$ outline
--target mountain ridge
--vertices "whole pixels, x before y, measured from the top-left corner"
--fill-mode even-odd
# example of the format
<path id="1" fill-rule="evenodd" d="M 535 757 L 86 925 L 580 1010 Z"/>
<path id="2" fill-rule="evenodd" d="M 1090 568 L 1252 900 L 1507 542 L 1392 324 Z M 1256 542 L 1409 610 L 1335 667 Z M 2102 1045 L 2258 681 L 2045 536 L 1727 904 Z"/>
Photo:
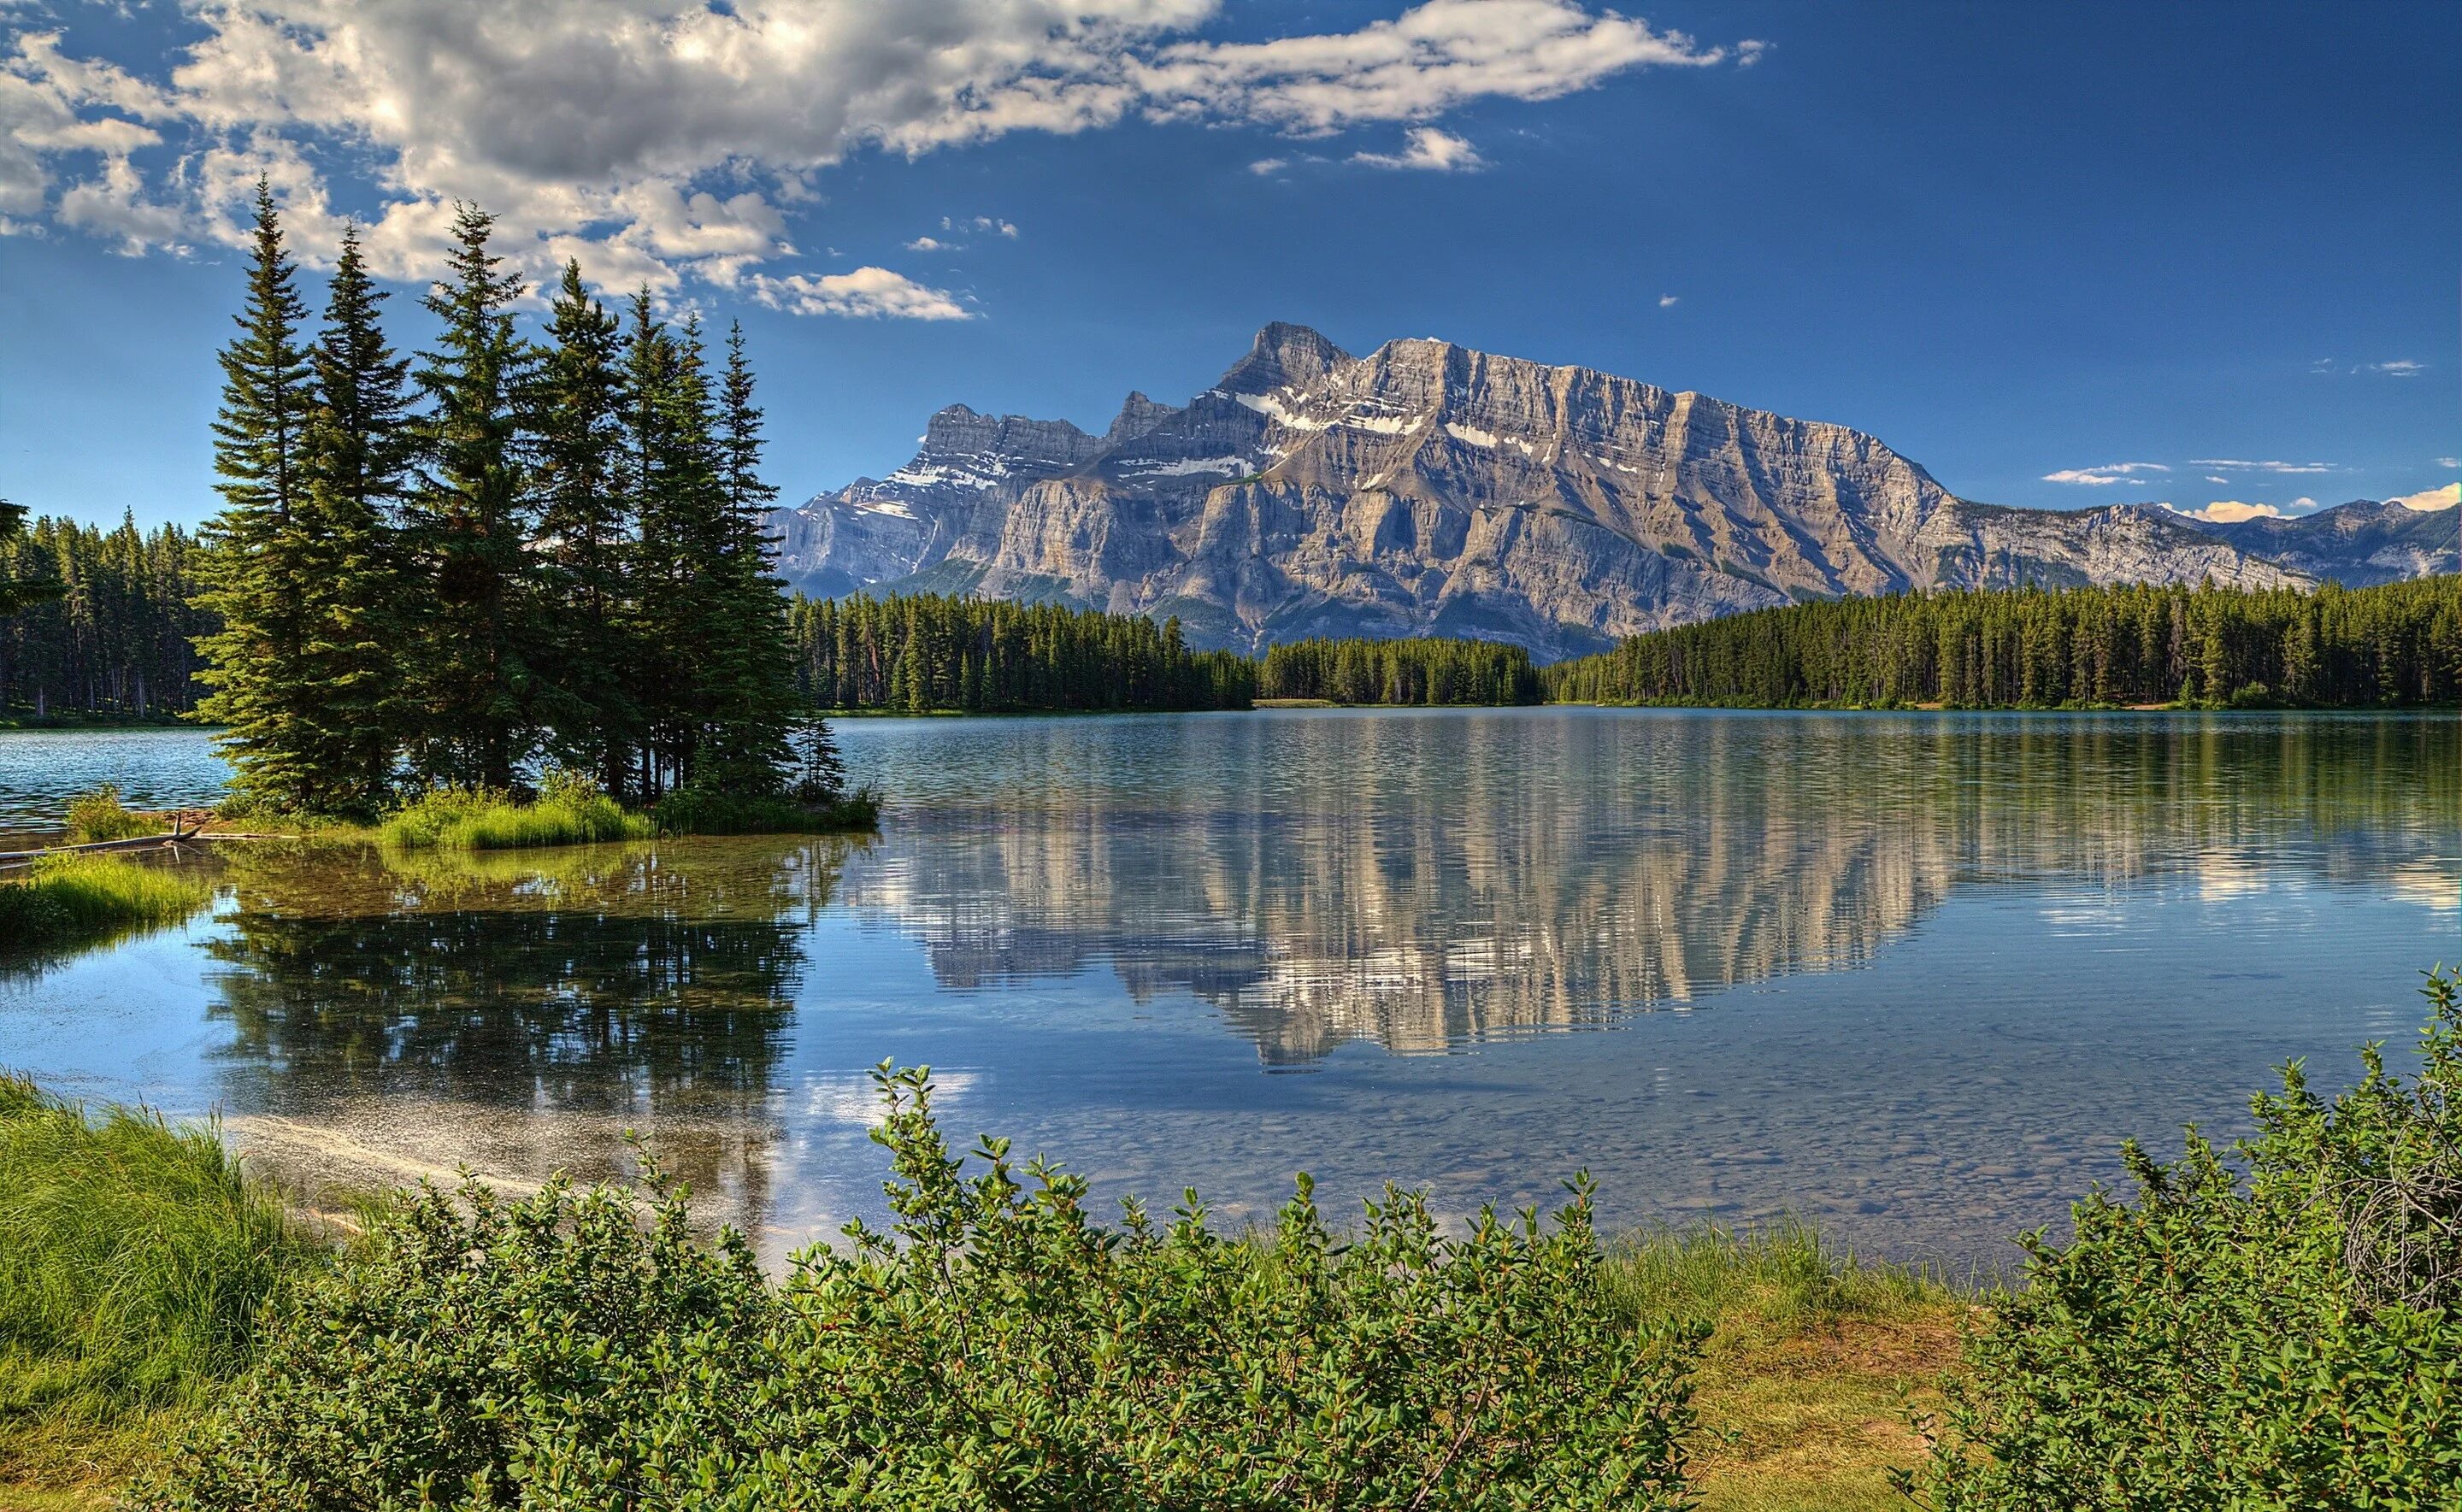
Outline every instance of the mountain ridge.
<path id="1" fill-rule="evenodd" d="M 1497 356 L 1433 338 L 1399 338 L 1355 357 L 1308 327 L 1273 323 L 1212 387 L 1175 406 L 1133 391 L 1099 438 L 1068 421 L 985 416 L 955 404 L 932 417 L 916 458 L 882 480 L 864 478 L 776 514 L 781 576 L 813 595 L 937 589 L 1179 617 L 1193 644 L 1248 650 L 1312 635 L 1473 635 L 1523 644 L 1544 659 L 1582 653 L 1642 631 L 1805 598 L 1941 587 L 2201 580 L 2255 587 L 2310 585 L 2320 574 L 2250 549 L 2270 536 L 2215 527 L 2153 505 L 2116 505 L 2065 513 L 1963 500 L 1873 436 L 1587 369 Z"/>

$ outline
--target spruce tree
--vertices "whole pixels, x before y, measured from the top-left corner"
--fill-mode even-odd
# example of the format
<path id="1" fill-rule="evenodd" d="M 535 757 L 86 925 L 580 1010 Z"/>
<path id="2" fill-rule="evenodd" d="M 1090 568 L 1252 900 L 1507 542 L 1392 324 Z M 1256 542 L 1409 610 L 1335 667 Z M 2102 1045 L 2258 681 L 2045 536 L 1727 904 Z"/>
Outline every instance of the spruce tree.
<path id="1" fill-rule="evenodd" d="M 633 650 L 629 690 L 639 716 L 639 793 L 653 800 L 680 781 L 691 761 L 702 657 L 697 635 L 706 616 L 700 612 L 696 536 L 716 486 L 706 427 L 705 387 L 697 375 L 697 361 L 656 316 L 646 290 L 633 296 L 624 367 L 622 483 L 636 525 L 635 565 L 628 641 Z"/>
<path id="2" fill-rule="evenodd" d="M 226 381 L 213 433 L 223 511 L 208 525 L 199 604 L 220 619 L 221 629 L 198 641 L 209 664 L 200 679 L 213 690 L 197 709 L 199 719 L 227 726 L 220 744 L 234 766 L 234 788 L 245 798 L 281 809 L 312 809 L 321 791 L 323 751 L 307 713 L 316 702 L 315 673 L 307 660 L 303 587 L 308 572 L 302 514 L 308 489 L 307 441 L 314 400 L 311 362 L 298 335 L 306 314 L 270 186 L 258 181 L 248 296 L 237 321 L 241 332 L 220 355 Z"/>
<path id="3" fill-rule="evenodd" d="M 596 772 L 602 788 L 626 796 L 641 714 L 629 676 L 634 657 L 628 637 L 633 562 L 624 478 L 625 464 L 623 344 L 617 319 L 587 293 L 577 262 L 568 261 L 551 311 L 548 346 L 538 366 L 532 402 L 538 503 L 538 550 L 547 695 L 542 703 L 551 753 L 567 766 Z"/>
<path id="4" fill-rule="evenodd" d="M 392 789 L 397 652 L 404 618 L 394 515 L 404 487 L 412 453 L 406 360 L 394 354 L 378 322 L 383 294 L 367 275 L 356 226 L 346 226 L 331 286 L 324 329 L 311 356 L 316 389 L 305 444 L 307 486 L 302 526 L 300 602 L 307 704 L 298 713 L 318 756 L 310 807 L 326 811 L 369 814 L 381 807 Z"/>
<path id="5" fill-rule="evenodd" d="M 457 213 L 448 273 L 423 303 L 443 325 L 436 351 L 422 354 L 416 380 L 431 403 L 419 427 L 422 469 L 411 494 L 407 538 L 415 565 L 413 651 L 404 667 L 407 750 L 414 767 L 427 779 L 505 788 L 536 745 L 532 570 L 527 549 L 529 504 L 520 400 L 528 392 L 533 354 L 516 335 L 509 311 L 524 286 L 488 248 L 493 217 L 469 205 Z"/>
<path id="6" fill-rule="evenodd" d="M 699 778 L 706 786 L 736 793 L 775 793 L 788 753 L 788 733 L 797 706 L 784 586 L 770 572 L 768 516 L 777 490 L 760 479 L 763 415 L 753 402 L 754 378 L 745 356 L 741 325 L 731 327 L 716 405 L 714 437 L 721 514 L 713 523 L 713 555 L 704 568 L 712 590 L 707 595 L 710 695 Z"/>
<path id="7" fill-rule="evenodd" d="M 61 585 L 0 573 L 0 618 L 7 618 L 34 604 L 58 596 L 62 590 Z M 26 508 L 0 498 L 0 549 L 6 549 L 23 537 Z M 0 706 L 5 704 L 5 698 L 0 698 Z"/>

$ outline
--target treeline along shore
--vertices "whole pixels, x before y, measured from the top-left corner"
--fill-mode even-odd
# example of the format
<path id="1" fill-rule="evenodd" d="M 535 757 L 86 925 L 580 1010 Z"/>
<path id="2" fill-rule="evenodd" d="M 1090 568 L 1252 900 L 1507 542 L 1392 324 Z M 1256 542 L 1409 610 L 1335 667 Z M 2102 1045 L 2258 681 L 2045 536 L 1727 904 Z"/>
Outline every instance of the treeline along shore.
<path id="1" fill-rule="evenodd" d="M 2156 705 L 2357 708 L 2433 705 L 2462 700 L 2462 579 L 2451 575 L 2356 590 L 2259 591 L 2181 586 L 1981 591 L 1805 603 L 1635 637 L 1606 653 L 1539 667 L 1521 647 L 1465 640 L 1310 640 L 1276 646 L 1256 658 L 1187 647 L 1175 621 L 1066 607 L 924 594 L 785 602 L 796 700 L 810 709 L 851 714 L 1242 709 L 1264 700 L 1371 705 L 1504 705 L 1550 702 L 1748 707 L 2081 708 Z M 187 714 L 205 694 L 194 641 L 219 623 L 194 597 L 198 542 L 176 529 L 104 531 L 47 518 L 0 547 L 0 576 L 57 585 L 58 594 L 0 623 L 0 718 L 139 723 Z"/>

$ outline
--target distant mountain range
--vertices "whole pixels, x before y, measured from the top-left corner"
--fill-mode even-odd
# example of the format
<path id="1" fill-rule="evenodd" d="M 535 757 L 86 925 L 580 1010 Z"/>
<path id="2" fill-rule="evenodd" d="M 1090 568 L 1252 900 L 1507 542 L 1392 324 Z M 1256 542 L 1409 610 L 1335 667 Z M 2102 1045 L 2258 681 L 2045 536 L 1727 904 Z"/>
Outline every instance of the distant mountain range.
<path id="1" fill-rule="evenodd" d="M 2255 586 L 2376 582 L 2453 568 L 2457 516 L 2363 501 L 2302 518 L 2209 524 L 2151 504 L 2063 511 L 2003 508 L 1960 499 L 1875 438 L 1579 368 L 1501 357 L 1433 339 L 1395 340 L 1356 358 L 1310 329 L 1275 323 L 1213 388 L 1176 407 L 1134 392 L 1100 437 L 1063 421 L 983 416 L 960 404 L 932 416 L 919 453 L 885 480 L 863 479 L 776 514 L 781 575 L 809 595 L 941 591 L 1178 616 L 1192 644 L 1246 650 L 1311 636 L 1471 636 L 1520 643 L 1544 659 L 1592 651 L 1631 634 L 1793 600 L 1934 587 L 2198 581 Z"/>

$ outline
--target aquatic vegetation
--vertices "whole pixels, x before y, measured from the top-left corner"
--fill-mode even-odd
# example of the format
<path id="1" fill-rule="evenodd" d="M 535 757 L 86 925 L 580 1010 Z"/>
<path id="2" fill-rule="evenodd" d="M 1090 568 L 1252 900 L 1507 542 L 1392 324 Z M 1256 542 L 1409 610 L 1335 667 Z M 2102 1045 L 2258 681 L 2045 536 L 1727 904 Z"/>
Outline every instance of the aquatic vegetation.
<path id="1" fill-rule="evenodd" d="M 878 796 L 869 788 L 811 803 L 789 798 L 732 795 L 687 788 L 663 798 L 652 812 L 661 834 L 830 833 L 871 830 L 877 827 L 879 808 Z"/>
<path id="2" fill-rule="evenodd" d="M 15 877 L 0 875 L 0 955 L 97 941 L 121 931 L 181 923 L 210 901 L 211 890 L 198 879 L 175 871 L 105 854 L 48 855 Z"/>
<path id="3" fill-rule="evenodd" d="M 1923 1504 L 1946 1512 L 2025 1512 L 2081 1507 L 2453 1507 L 2462 1433 L 2462 974 L 2432 973 L 2421 1074 L 2405 1086 L 2369 1046 L 2361 1082 L 2328 1103 L 2310 1091 L 2298 1062 L 2284 1068 L 2282 1092 L 2253 1099 L 2257 1135 L 2238 1145 L 2235 1164 L 2192 1129 L 2181 1159 L 2163 1164 L 2131 1140 L 2123 1153 L 2139 1190 L 2132 1203 L 2100 1192 L 2075 1206 L 2076 1239 L 2065 1247 L 2027 1235 L 2028 1281 L 1968 1343 L 1969 1384 L 1954 1392 L 1930 1461 L 1904 1480 Z"/>
<path id="4" fill-rule="evenodd" d="M 562 771 L 550 773 L 536 801 L 525 804 L 503 790 L 454 787 L 432 789 L 386 819 L 378 832 L 382 843 L 405 849 L 496 850 L 570 845 L 649 837 L 655 831 L 650 819 L 628 812 L 583 776 Z"/>
<path id="5" fill-rule="evenodd" d="M 114 1108 L 96 1118 L 17 1078 L 0 1077 L 0 1468 L 20 1474 L 58 1460 L 125 1459 L 160 1429 L 162 1415 L 196 1409 L 211 1386 L 243 1371 L 254 1358 L 260 1318 L 304 1276 L 326 1267 L 328 1251 L 288 1218 L 279 1198 L 244 1175 L 210 1128 L 174 1129 L 151 1112 Z"/>
<path id="6" fill-rule="evenodd" d="M 454 1199 L 431 1191 L 385 1226 L 377 1256 L 309 1294 L 300 1318 L 136 1504 L 148 1507 L 415 1506 L 431 1486 L 553 1485 L 569 1504 L 1126 1507 L 1421 1506 L 1674 1507 L 1682 1504 L 1688 1372 L 1699 1328 L 1631 1326 L 1604 1285 L 1585 1186 L 1550 1224 L 1488 1219 L 1457 1240 L 1413 1197 L 1390 1193 L 1353 1242 L 1336 1242 L 1302 1185 L 1270 1232 L 1253 1239 L 1215 1232 L 1194 1201 L 1162 1225 L 1133 1209 L 1119 1230 L 1090 1220 L 1083 1178 L 1010 1161 L 1005 1141 L 985 1140 L 971 1175 L 941 1140 L 923 1073 L 883 1070 L 894 1231 L 850 1227 L 850 1246 L 807 1252 L 782 1285 L 766 1282 L 741 1238 L 697 1245 L 675 1193 L 650 1189 L 648 1220 L 625 1191 L 551 1188 L 509 1205 L 475 1185 Z"/>
<path id="7" fill-rule="evenodd" d="M 164 813 L 128 810 L 123 805 L 118 784 L 106 783 L 73 798 L 67 808 L 67 832 L 70 844 L 97 843 L 162 833 L 171 827 Z"/>

